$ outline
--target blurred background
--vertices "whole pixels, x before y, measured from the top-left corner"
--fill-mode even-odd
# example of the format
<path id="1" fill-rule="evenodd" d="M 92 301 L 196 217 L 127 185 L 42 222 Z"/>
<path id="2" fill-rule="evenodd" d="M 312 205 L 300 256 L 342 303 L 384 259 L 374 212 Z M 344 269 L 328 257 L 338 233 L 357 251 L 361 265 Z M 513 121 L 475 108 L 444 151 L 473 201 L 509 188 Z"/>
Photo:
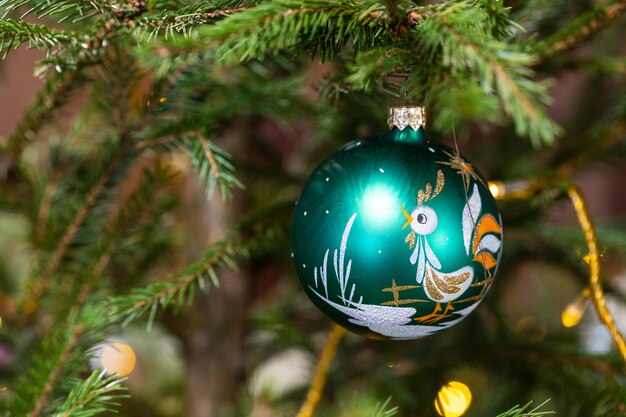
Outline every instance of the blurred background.
<path id="1" fill-rule="evenodd" d="M 624 373 L 608 333 L 583 295 L 587 277 L 586 250 L 570 200 L 559 198 L 546 204 L 501 203 L 505 229 L 504 257 L 497 278 L 485 302 L 469 319 L 451 329 L 419 341 L 382 343 L 348 333 L 335 359 L 318 416 L 368 416 L 378 404 L 400 405 L 400 416 L 437 416 L 435 401 L 439 389 L 452 380 L 465 383 L 473 396 L 464 416 L 495 416 L 516 404 L 552 399 L 546 407 L 563 416 L 601 415 L 607 395 L 624 404 Z M 142 320 L 116 330 L 106 341 L 131 345 L 137 359 L 126 383 L 132 395 L 120 407 L 121 416 L 251 416 L 258 417 L 292 415 L 302 400 L 331 324 L 303 294 L 290 262 L 288 229 L 273 244 L 240 263 L 238 270 L 219 267 L 220 287 L 196 293 L 192 303 L 177 313 L 164 312 L 149 332 Z M 261 201 L 273 198 L 278 190 L 287 201 L 296 198 L 306 177 L 325 156 L 352 139 L 385 130 L 386 106 L 396 101 L 393 97 L 364 99 L 365 93 L 347 94 L 335 107 L 320 105 L 319 88 L 342 65 L 296 61 L 298 82 L 289 87 L 301 105 L 285 113 L 264 113 L 261 102 L 252 99 L 221 125 L 216 142 L 230 153 L 246 190 L 235 189 L 232 201 L 216 195 L 209 201 L 190 161 L 183 156 L 149 154 L 140 160 L 144 167 L 162 163 L 174 168 L 176 179 L 170 191 L 177 201 L 162 219 L 168 232 L 159 237 L 165 250 L 144 256 L 165 256 L 149 273 L 162 278 L 200 258 L 211 244 L 225 238 L 230 227 Z M 577 149 L 603 119 L 623 111 L 626 104 L 626 20 L 623 16 L 562 59 L 553 60 L 538 67 L 538 79 L 551 78 L 549 115 L 565 129 L 556 145 L 534 148 L 528 141 L 515 137 L 511 126 L 464 125 L 456 130 L 460 150 L 488 179 L 516 180 L 545 174 L 573 155 L 584 155 L 570 174 L 582 189 L 599 232 L 607 303 L 622 333 L 626 333 L 626 149 L 624 130 L 612 140 L 609 153 L 601 145 L 608 134 L 597 136 L 597 144 L 577 154 Z M 23 158 L 42 173 L 49 168 L 50 144 L 74 143 L 86 147 L 98 126 L 108 121 L 89 116 L 97 89 L 88 88 L 76 93 L 38 136 L 49 138 L 28 148 Z M 17 297 L 38 251 L 30 242 L 34 226 L 23 214 L 7 210 L 0 212 L 0 304 L 5 312 L 12 309 L 10 300 Z M 43 83 L 32 72 L 42 53 L 21 47 L 0 65 L 0 139 L 12 133 Z M 25 335 L 15 338 L 5 326 L 0 335 L 0 374 L 10 375 Z M 114 290 L 122 292 L 134 283 L 140 264 L 125 263 L 122 257 L 109 268 Z M 547 17 L 527 29 L 543 35 L 585 8 L 588 2 L 575 2 L 566 15 Z M 590 385 L 616 384 L 615 391 L 589 392 Z M 433 137 L 451 146 L 451 135 L 433 131 Z M 568 321 L 582 313 L 581 322 L 571 328 Z M 286 70 L 279 67 L 271 69 L 279 80 Z M 76 114 L 82 113 L 82 126 L 76 126 Z M 132 189 L 132 173 L 125 186 Z M 517 17 L 524 26 L 524 14 Z"/>

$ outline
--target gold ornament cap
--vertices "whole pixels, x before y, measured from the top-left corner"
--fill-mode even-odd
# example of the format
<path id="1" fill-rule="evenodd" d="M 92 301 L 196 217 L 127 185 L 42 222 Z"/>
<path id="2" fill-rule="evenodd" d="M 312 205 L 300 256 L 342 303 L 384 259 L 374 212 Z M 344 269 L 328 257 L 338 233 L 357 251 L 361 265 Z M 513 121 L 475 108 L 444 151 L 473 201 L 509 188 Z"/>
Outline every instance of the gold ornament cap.
<path id="1" fill-rule="evenodd" d="M 417 131 L 420 127 L 425 128 L 426 126 L 426 114 L 424 106 L 410 105 L 393 105 L 389 108 L 388 117 L 388 125 L 391 130 L 396 126 L 399 130 L 403 130 L 408 126 Z"/>

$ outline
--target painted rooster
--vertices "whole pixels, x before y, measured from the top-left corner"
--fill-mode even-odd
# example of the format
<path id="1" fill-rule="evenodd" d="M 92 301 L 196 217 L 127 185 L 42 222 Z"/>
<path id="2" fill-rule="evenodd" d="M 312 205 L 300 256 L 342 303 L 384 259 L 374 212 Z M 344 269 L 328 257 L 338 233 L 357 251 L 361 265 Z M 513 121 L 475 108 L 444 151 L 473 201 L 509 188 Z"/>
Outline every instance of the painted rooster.
<path id="1" fill-rule="evenodd" d="M 475 269 L 471 262 L 476 262 L 482 265 L 486 274 L 490 276 L 491 270 L 497 263 L 496 256 L 502 243 L 498 236 L 503 232 L 498 222 L 491 214 L 480 215 L 482 203 L 478 188 L 475 183 L 463 210 L 461 219 L 464 247 L 469 260 L 468 265 L 451 272 L 443 272 L 440 260 L 429 244 L 428 236 L 437 230 L 438 218 L 436 211 L 425 204 L 433 200 L 443 189 L 445 180 L 443 172 L 439 169 L 434 190 L 431 184 L 427 183 L 424 189 L 418 191 L 417 206 L 410 214 L 402 207 L 403 212 L 407 220 L 402 229 L 410 226 L 411 230 L 405 241 L 413 251 L 410 257 L 411 264 L 416 265 L 416 282 L 423 285 L 427 297 L 438 304 L 431 314 L 414 319 L 424 323 L 434 323 L 448 316 L 454 308 L 451 303 L 465 293 L 474 280 Z M 447 303 L 445 309 L 442 309 L 441 303 Z"/>

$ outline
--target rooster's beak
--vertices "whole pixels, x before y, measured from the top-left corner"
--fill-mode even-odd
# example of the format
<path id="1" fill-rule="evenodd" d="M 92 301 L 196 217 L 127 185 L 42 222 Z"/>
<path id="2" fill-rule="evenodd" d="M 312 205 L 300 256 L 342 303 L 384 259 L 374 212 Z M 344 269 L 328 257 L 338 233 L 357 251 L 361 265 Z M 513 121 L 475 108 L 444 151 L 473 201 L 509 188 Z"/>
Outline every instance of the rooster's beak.
<path id="1" fill-rule="evenodd" d="M 403 230 L 410 225 L 413 221 L 414 220 L 411 215 L 407 212 L 403 206 L 401 206 L 401 208 L 405 217 L 407 220 L 402 229 Z"/>

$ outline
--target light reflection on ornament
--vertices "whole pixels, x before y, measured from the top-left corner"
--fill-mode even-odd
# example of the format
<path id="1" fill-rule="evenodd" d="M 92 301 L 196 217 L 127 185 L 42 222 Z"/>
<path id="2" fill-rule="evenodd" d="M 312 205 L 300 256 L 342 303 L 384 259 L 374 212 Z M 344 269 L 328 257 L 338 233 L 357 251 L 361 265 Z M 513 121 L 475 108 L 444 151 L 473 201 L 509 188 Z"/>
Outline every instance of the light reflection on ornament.
<path id="1" fill-rule="evenodd" d="M 371 226 L 385 226 L 396 217 L 399 205 L 397 198 L 392 189 L 383 184 L 373 184 L 366 189 L 361 202 L 364 218 Z"/>
<path id="2" fill-rule="evenodd" d="M 435 408 L 438 414 L 443 417 L 460 417 L 468 410 L 471 403 L 472 395 L 468 386 L 461 382 L 457 381 L 450 381 L 439 390 L 435 403 Z"/>
<path id="3" fill-rule="evenodd" d="M 101 365 L 109 375 L 116 374 L 121 377 L 129 374 L 133 371 L 136 361 L 136 357 L 132 348 L 128 345 L 123 343 L 115 342 L 103 347 L 101 351 Z"/>

